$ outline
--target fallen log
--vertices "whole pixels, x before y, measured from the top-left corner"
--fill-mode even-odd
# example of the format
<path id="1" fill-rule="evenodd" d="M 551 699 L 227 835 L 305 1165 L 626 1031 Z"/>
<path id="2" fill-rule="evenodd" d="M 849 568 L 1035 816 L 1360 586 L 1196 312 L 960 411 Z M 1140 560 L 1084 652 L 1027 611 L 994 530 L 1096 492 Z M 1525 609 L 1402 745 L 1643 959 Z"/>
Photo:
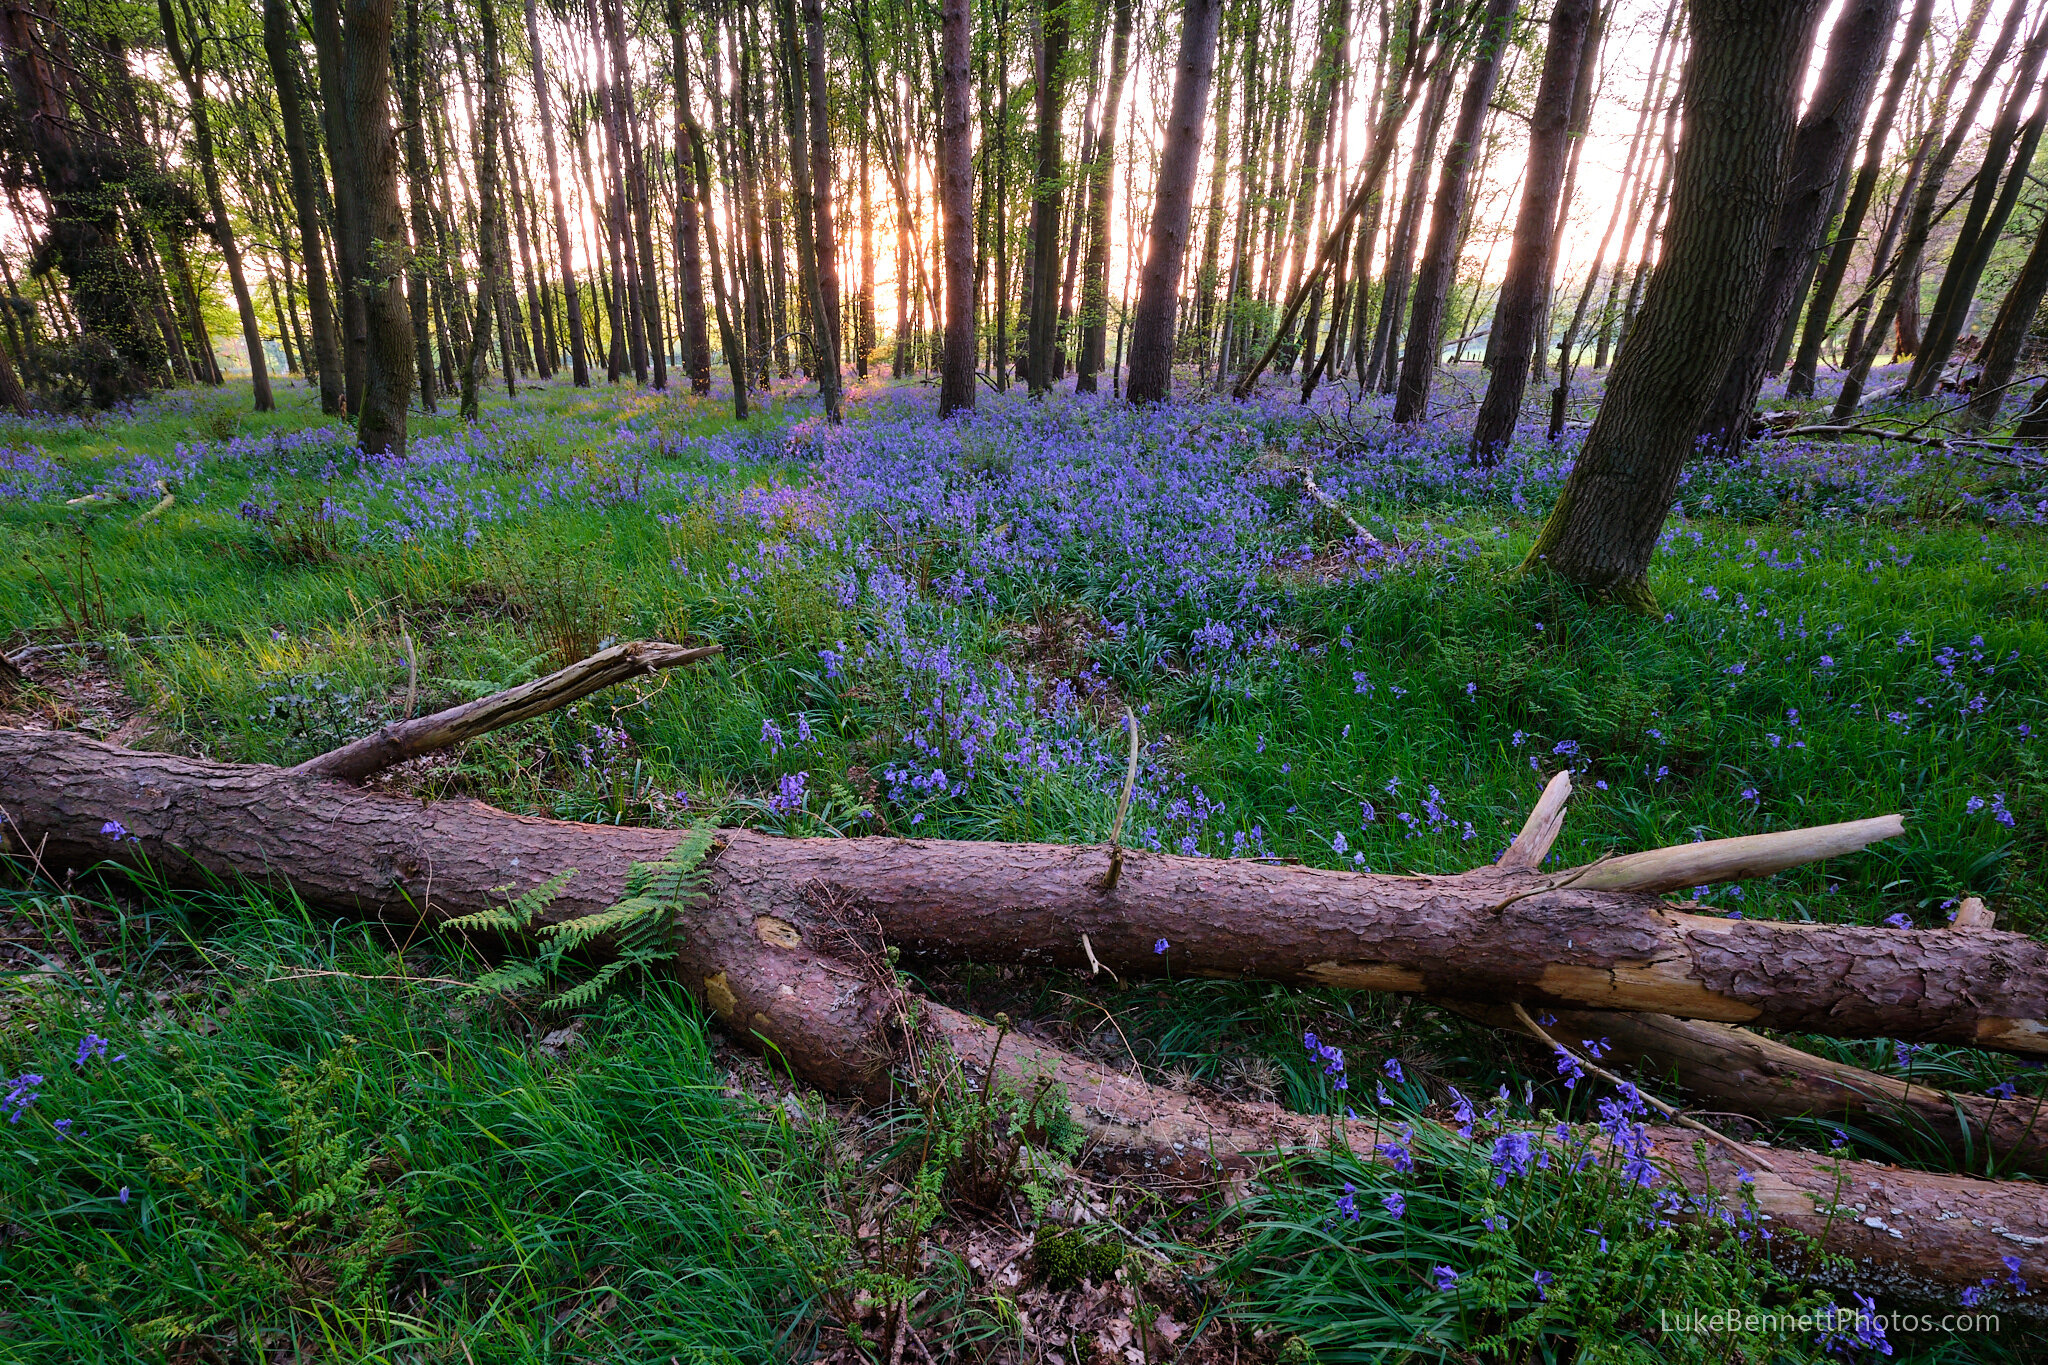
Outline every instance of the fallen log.
<path id="1" fill-rule="evenodd" d="M 1676 1019 L 1665 1015 L 1620 1012 L 1564 1011 L 1548 1030 L 1563 1043 L 1629 1065 L 1646 1077 L 1670 1079 L 1700 1103 L 1697 1109 L 1769 1119 L 1807 1118 L 1898 1131 L 1937 1142 L 1970 1168 L 2048 1177 L 2048 1115 L 2040 1099 L 2007 1099 L 1954 1092 L 1826 1059 L 1748 1029 L 1719 1023 Z M 1461 1014 L 1510 1032 L 1518 1026 L 1509 1008 L 1439 1001 Z"/>
<path id="2" fill-rule="evenodd" d="M 1100 850 L 868 840 L 796 840 L 728 830 L 701 899 L 689 909 L 676 970 L 725 1022 L 811 1084 L 837 1093 L 885 1098 L 908 1025 L 904 996 L 872 964 L 875 942 L 934 906 L 924 937 L 1005 914 L 1021 932 L 1006 942 L 979 928 L 960 937 L 1020 956 L 1075 961 L 1060 914 L 1103 926 L 1106 951 L 1134 970 L 1151 965 L 1125 941 L 1138 923 L 1092 905 L 1129 898 L 1177 931 L 1203 917 L 1224 922 L 1262 902 L 1284 913 L 1263 923 L 1309 929 L 1307 948 L 1244 952 L 1246 970 L 1341 954 L 1345 918 L 1384 943 L 1397 932 L 1384 917 L 1421 914 L 1438 927 L 1486 909 L 1510 886 L 1524 898 L 1483 922 L 1540 924 L 1538 908 L 1566 938 L 1654 934 L 1672 913 L 1643 896 L 1531 889 L 1526 878 L 1446 878 L 1377 878 L 1129 853 L 1117 896 L 1101 892 Z M 0 733 L 0 807 L 11 848 L 52 872 L 107 861 L 148 866 L 174 882 L 239 876 L 288 888 L 319 909 L 428 921 L 491 909 L 563 869 L 579 869 L 546 910 L 550 921 L 596 912 L 619 900 L 633 861 L 659 861 L 679 840 L 676 831 L 585 825 L 509 814 L 468 799 L 423 804 L 260 765 L 233 765 L 127 750 L 69 734 Z M 1974 1283 L 2013 1253 L 2031 1278 L 2048 1278 L 2048 1198 L 2037 1185 L 1965 1180 L 1773 1152 L 1774 1171 L 1754 1171 L 1760 1205 L 1787 1226 L 1830 1233 L 1829 1247 L 1864 1259 L 1867 1279 L 1921 1292 Z M 1321 1122 L 1265 1106 L 1228 1106 L 1170 1094 L 1020 1038 L 1003 1043 L 1027 1081 L 1050 1065 L 1103 1158 L 1187 1173 L 1311 1136 Z M 995 1048 L 989 1028 L 927 1003 L 920 1008 L 970 1060 Z M 1544 1001 L 1543 971 L 1482 967 Z M 1709 1152 L 1705 1178 L 1733 1191 L 1733 1162 Z M 1815 1199 L 1833 1200 L 1837 1185 L 1859 1221 L 1816 1211 Z M 1984 1000 L 2003 1001 L 1980 957 L 1972 980 Z M 1661 1129 L 1668 1151 L 1690 1151 L 1693 1134 Z M 1975 931 L 1963 936 L 1981 946 L 2016 936 Z M 1213 943 L 1250 945 L 1241 927 Z"/>
<path id="3" fill-rule="evenodd" d="M 893 944 L 935 957 L 1081 968 L 1094 958 L 1126 980 L 1162 974 L 1247 977 L 1463 999 L 1519 1000 L 1532 1009 L 1627 1009 L 1825 1035 L 1951 1043 L 2048 1056 L 2048 947 L 2022 935 L 1987 930 L 1920 930 L 1725 919 L 1686 913 L 1635 889 L 1581 890 L 1576 879 L 1614 881 L 1627 858 L 1549 876 L 1494 866 L 1454 876 L 1383 876 L 1126 851 L 1117 887 L 1103 890 L 1106 856 L 1097 848 L 888 839 L 791 839 L 732 830 L 719 862 L 726 879 L 800 934 L 809 926 L 801 889 L 816 882 L 863 903 Z M 616 902 L 631 864 L 670 834 L 515 817 L 473 801 L 383 804 L 365 792 L 262 765 L 232 765 L 133 751 L 66 733 L 0 733 L 0 802 L 18 842 L 69 864 L 146 860 L 174 878 L 231 877 L 287 882 L 311 904 L 347 912 L 434 918 L 484 910 L 497 887 L 525 891 L 566 866 L 580 871 L 549 908 L 553 919 L 596 912 Z M 1649 886 L 1711 867 L 1723 879 L 1882 837 L 1896 817 L 1843 826 L 1689 845 L 1685 862 L 1668 849 L 1635 857 Z M 131 836 L 116 842 L 100 831 L 111 820 Z"/>
<path id="4" fill-rule="evenodd" d="M 1932 1174 L 1786 1148 L 1766 1148 L 1772 1166 L 1746 1169 L 1733 1153 L 1683 1128 L 1654 1124 L 1644 1127 L 1657 1169 L 1697 1197 L 1718 1196 L 1729 1207 L 1748 1183 L 1759 1212 L 1777 1229 L 1802 1233 L 1824 1252 L 1848 1258 L 1851 1270 L 1843 1286 L 1930 1301 L 1952 1299 L 1960 1289 L 2016 1273 L 2033 1284 L 2048 1267 L 2048 1188 L 2035 1184 Z M 1265 1154 L 1278 1150 L 1321 1150 L 1340 1140 L 1363 1159 L 1374 1160 L 1385 1127 L 1295 1113 L 1271 1104 L 1238 1102 L 1159 1087 L 936 1004 L 922 1001 L 922 1008 L 973 1076 L 993 1064 L 1024 1087 L 1048 1078 L 1064 1088 L 1074 1117 L 1089 1135 L 1091 1163 L 1109 1169 L 1189 1179 L 1255 1172 Z M 2017 1258 L 2017 1273 L 2004 1263 L 2005 1256 Z"/>

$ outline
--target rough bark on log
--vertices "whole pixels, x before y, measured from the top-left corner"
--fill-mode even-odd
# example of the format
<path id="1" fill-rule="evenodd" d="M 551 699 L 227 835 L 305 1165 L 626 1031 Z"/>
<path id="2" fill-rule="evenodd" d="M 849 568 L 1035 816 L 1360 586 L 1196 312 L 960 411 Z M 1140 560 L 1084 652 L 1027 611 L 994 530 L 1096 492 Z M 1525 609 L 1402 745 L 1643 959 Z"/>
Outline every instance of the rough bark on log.
<path id="1" fill-rule="evenodd" d="M 1115 891 L 1103 890 L 1104 854 L 1065 846 L 868 839 L 788 839 L 732 830 L 720 862 L 723 882 L 802 930 L 809 916 L 801 889 L 816 883 L 866 904 L 892 943 L 934 957 L 1081 967 L 1085 934 L 1095 957 L 1125 980 L 1160 974 L 1244 977 L 1568 1008 L 1635 1010 L 1845 1037 L 1886 1037 L 2048 1056 L 2048 946 L 2019 934 L 1730 920 L 1685 913 L 1643 893 L 1585 890 L 1554 877 L 1487 867 L 1456 876 L 1381 876 L 1127 851 Z M 473 801 L 420 802 L 379 797 L 261 765 L 226 765 L 123 749 L 70 734 L 0 733 L 0 799 L 17 840 L 65 863 L 147 859 L 174 878 L 239 877 L 290 884 L 310 905 L 347 912 L 446 917 L 484 909 L 500 886 L 523 892 L 565 866 L 582 870 L 553 904 L 555 918 L 594 912 L 615 903 L 632 862 L 672 834 L 515 817 Z M 1722 841 L 1743 866 L 1768 866 L 1749 839 Z M 1703 866 L 1728 862 L 1714 842 L 1687 846 Z M 111 819 L 136 836 L 115 844 L 99 832 Z M 1646 875 L 1670 877 L 1669 862 L 1654 862 Z"/>
<path id="2" fill-rule="evenodd" d="M 1318 953 L 1392 915 L 1416 916 L 1433 933 L 1470 912 L 1468 878 L 1374 878 L 1130 853 L 1117 896 L 1101 893 L 1098 851 L 1011 845 L 937 845 L 888 840 L 791 840 L 732 830 L 711 869 L 710 892 L 691 911 L 677 970 L 728 1025 L 817 1087 L 875 1098 L 887 1093 L 904 1013 L 904 998 L 845 946 L 859 935 L 914 924 L 921 908 L 963 897 L 990 908 L 936 921 L 968 927 L 1046 918 L 1106 900 L 1175 910 L 1174 931 L 1201 942 L 1198 921 L 1222 921 L 1284 891 L 1297 903 L 1282 920 L 1312 931 L 1303 951 Z M 549 909 L 555 919 L 601 910 L 620 898 L 632 862 L 662 858 L 679 838 L 674 831 L 584 825 L 508 814 L 468 799 L 421 804 L 268 768 L 137 753 L 67 734 L 0 733 L 0 796 L 11 841 L 46 867 L 146 860 L 174 881 L 236 875 L 283 884 L 320 909 L 403 918 L 442 918 L 481 910 L 565 867 L 579 869 Z M 1923 1294 L 1974 1283 L 2013 1253 L 2031 1278 L 2048 1279 L 2048 1200 L 2037 1187 L 1936 1176 L 1774 1151 L 1775 1172 L 1755 1172 L 1757 1202 L 1784 1226 L 1828 1235 L 1827 1247 L 1858 1259 L 1863 1280 Z M 1105 1160 L 1187 1173 L 1314 1136 L 1325 1123 L 1276 1109 L 1177 1097 L 1022 1038 L 1004 1040 L 1002 1058 L 1028 1081 L 1051 1068 Z M 1638 898 L 1553 892 L 1544 920 L 1617 942 L 1683 919 Z M 996 1045 L 992 1028 L 927 1003 L 921 1007 L 971 1064 Z M 1101 923 L 1104 951 L 1137 968 L 1152 954 L 1114 914 L 1094 910 L 1079 927 Z M 1011 939 L 1012 948 L 1063 960 L 1079 953 L 1071 923 L 1053 940 Z M 1709 1151 L 1704 1173 L 1678 1176 L 1734 1189 L 1733 1162 Z M 1963 974 L 1993 1001 L 2002 995 L 1979 956 Z M 1652 1128 L 1666 1153 L 1691 1151 L 1693 1134 Z M 1987 949 L 2014 935 L 1934 931 Z M 1224 952 L 1245 941 L 1236 927 L 1218 939 Z M 1839 1192 L 1846 1208 L 1831 1220 L 1822 1208 Z M 1283 961 L 1269 952 L 1246 964 L 1253 971 Z M 126 828 L 118 840 L 101 830 L 111 820 Z M 1499 876 L 1478 879 L 1497 896 Z"/>

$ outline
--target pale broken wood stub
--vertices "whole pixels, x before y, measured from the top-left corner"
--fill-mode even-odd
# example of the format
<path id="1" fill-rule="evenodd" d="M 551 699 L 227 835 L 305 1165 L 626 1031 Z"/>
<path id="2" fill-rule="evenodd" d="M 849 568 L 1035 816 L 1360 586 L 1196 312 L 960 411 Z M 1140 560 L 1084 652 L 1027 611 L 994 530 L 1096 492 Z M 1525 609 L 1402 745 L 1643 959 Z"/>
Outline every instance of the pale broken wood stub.
<path id="1" fill-rule="evenodd" d="M 1957 907 L 1951 926 L 1958 929 L 1990 929 L 1995 927 L 1995 915 L 1980 897 L 1971 896 L 1963 899 Z"/>
<path id="2" fill-rule="evenodd" d="M 1903 817 L 1891 814 L 1872 818 L 1829 825 L 1681 845 L 1614 857 L 1572 881 L 1575 889 L 1656 893 L 1709 884 L 1755 879 L 1809 863 L 1858 852 L 1879 840 L 1903 835 Z"/>
<path id="3" fill-rule="evenodd" d="M 1550 779 L 1523 826 L 1508 849 L 1494 864 L 1504 870 L 1537 870 L 1561 833 L 1566 807 L 1573 790 L 1570 770 L 1561 770 Z"/>
<path id="4" fill-rule="evenodd" d="M 687 647 L 662 641 L 637 641 L 616 645 L 544 677 L 477 700 L 414 719 L 393 722 L 372 735 L 351 742 L 287 770 L 294 776 L 355 782 L 408 759 L 459 744 L 515 723 L 540 716 L 610 686 L 663 669 L 689 665 L 723 653 L 719 645 Z"/>

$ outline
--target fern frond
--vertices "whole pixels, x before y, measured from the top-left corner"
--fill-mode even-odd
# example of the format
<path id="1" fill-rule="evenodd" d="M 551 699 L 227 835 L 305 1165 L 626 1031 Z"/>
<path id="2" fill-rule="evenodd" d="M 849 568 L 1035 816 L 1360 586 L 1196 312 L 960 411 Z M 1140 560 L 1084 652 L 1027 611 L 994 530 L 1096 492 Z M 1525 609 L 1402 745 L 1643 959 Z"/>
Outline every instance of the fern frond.
<path id="1" fill-rule="evenodd" d="M 545 911 L 569 880 L 576 875 L 576 869 L 566 868 L 502 907 L 493 907 L 443 922 L 443 928 L 465 931 L 508 932 L 524 932 Z"/>
<path id="2" fill-rule="evenodd" d="M 528 959 L 512 959 L 478 978 L 463 997 L 467 999 L 498 992 L 515 992 L 547 985 L 552 973 L 542 963 Z"/>
<path id="3" fill-rule="evenodd" d="M 607 963 L 589 979 L 559 994 L 547 1001 L 543 1008 L 550 1011 L 572 1010 L 592 1003 L 601 997 L 611 982 L 632 964 L 626 959 L 620 958 Z"/>

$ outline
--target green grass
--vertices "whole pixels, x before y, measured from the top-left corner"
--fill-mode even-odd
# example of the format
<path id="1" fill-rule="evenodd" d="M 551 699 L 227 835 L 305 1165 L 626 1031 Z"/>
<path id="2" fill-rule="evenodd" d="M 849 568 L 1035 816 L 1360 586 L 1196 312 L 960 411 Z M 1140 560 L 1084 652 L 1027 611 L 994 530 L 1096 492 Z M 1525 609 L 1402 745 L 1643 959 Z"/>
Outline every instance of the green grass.
<path id="1" fill-rule="evenodd" d="M 804 1323 L 809 1275 L 793 1252 L 822 1232 L 804 1177 L 806 1157 L 783 1110 L 733 1104 L 696 1007 L 674 987 L 653 987 L 587 1017 L 580 1044 L 560 1059 L 543 1056 L 520 1018 L 459 1003 L 456 987 L 394 981 L 400 958 L 363 927 L 320 925 L 266 901 L 172 896 L 120 927 L 134 941 L 169 938 L 171 956 L 211 965 L 198 988 L 161 1002 L 127 988 L 104 953 L 99 968 L 37 983 L 0 1048 L 0 1069 L 46 1075 L 39 1097 L 0 1139 L 0 1211 L 10 1292 L 0 1333 L 13 1359 L 127 1360 L 184 1352 L 203 1339 L 232 1359 L 273 1352 L 349 1360 L 770 1359 L 790 1346 L 783 1333 Z M 8 912 L 63 917 L 62 901 L 14 897 Z M 88 1035 L 108 1041 L 104 1055 L 76 1056 Z"/>
<path id="2" fill-rule="evenodd" d="M 1121 702 L 1141 715 L 1151 745 L 1132 840 L 1226 852 L 1233 836 L 1318 866 L 1453 872 L 1497 857 L 1552 770 L 1573 766 L 1577 788 L 1558 860 L 1903 811 L 1909 833 L 1860 856 L 1703 896 L 1744 915 L 1869 924 L 1898 913 L 1934 927 L 1959 895 L 1987 896 L 2006 928 L 2048 930 L 2048 774 L 2037 737 L 2048 725 L 2048 549 L 2034 532 L 1945 521 L 1688 520 L 1652 567 L 1661 616 L 1631 617 L 1514 573 L 1538 523 L 1511 508 L 1360 506 L 1452 552 L 1374 581 L 1273 581 L 1275 646 L 1225 676 L 1190 668 L 1184 627 L 1089 631 L 1119 607 L 1078 572 L 1002 580 L 965 605 L 932 590 L 960 561 L 943 543 L 886 558 L 917 590 L 896 617 L 834 583 L 873 568 L 849 547 L 877 529 L 852 520 L 821 546 L 790 518 L 766 525 L 716 510 L 746 483 L 802 483 L 799 464 L 725 467 L 680 454 L 652 462 L 675 491 L 354 545 L 304 514 L 326 482 L 263 457 L 212 468 L 148 522 L 135 504 L 0 504 L 0 641 L 94 644 L 48 656 L 66 677 L 29 702 L 58 713 L 90 678 L 107 678 L 155 723 L 149 743 L 247 761 L 296 762 L 402 712 L 413 654 L 420 711 L 526 680 L 613 638 L 717 639 L 725 659 L 631 686 L 474 744 L 418 784 L 569 818 L 682 826 L 702 816 L 792 831 L 1091 841 L 1106 838 L 1122 769 Z M 583 1048 L 549 1061 L 531 1039 L 556 1025 L 458 1003 L 456 988 L 294 973 L 393 974 L 389 943 L 267 902 L 126 891 L 82 902 L 24 883 L 5 909 L 60 922 L 86 904 L 127 938 L 63 977 L 9 981 L 0 1068 L 50 1077 L 30 1115 L 0 1135 L 0 1245 L 0 1345 L 27 1358 L 119 1359 L 198 1336 L 348 1359 L 491 1359 L 768 1359 L 800 1354 L 834 1274 L 791 1247 L 840 1248 L 814 1139 L 728 1095 L 693 1006 L 663 986 L 587 1012 Z M 1217 1225 L 1166 1207 L 1134 1229 L 1161 1256 L 1228 1268 L 1201 1292 L 1335 1360 L 1398 1340 L 1431 1357 L 1481 1341 L 1531 1304 L 1506 1298 L 1461 1319 L 1413 1271 L 1424 1255 L 1484 1282 L 1584 1252 L 1571 1229 L 1504 1243 L 1473 1229 L 1490 1189 L 1469 1156 L 1445 1152 L 1408 1222 L 1373 1221 L 1384 1177 L 1350 1165 L 1299 1167 Z M 1094 992 L 1063 978 L 961 970 L 935 983 L 1069 1024 L 1149 1069 L 1319 1109 L 1327 1094 L 1299 1038 L 1310 1027 L 1366 1057 L 1399 1055 L 1429 1101 L 1508 1084 L 1535 1111 L 1573 1099 L 1488 1033 L 1392 998 L 1197 981 Z M 835 681 L 819 657 L 901 632 L 979 669 L 1036 667 L 1103 690 L 1058 722 L 991 709 L 991 756 L 1033 731 L 1101 759 L 1042 771 L 989 758 L 961 791 L 891 800 L 880 775 L 917 754 L 909 732 L 966 706 L 895 652 Z M 1581 1267 L 1522 1359 L 1621 1358 L 1657 1349 L 1642 1314 L 1688 1293 L 1784 1300 L 1755 1265 L 1614 1225 L 1632 1260 Z M 603 460 L 614 423 L 702 434 L 728 422 L 707 403 L 548 387 L 486 417 L 525 423 L 517 460 L 449 477 L 467 495 Z M 32 438 L 66 468 L 97 471 L 181 445 L 319 426 L 299 388 L 267 417 L 235 412 L 235 394 L 176 399 L 133 421 Z M 1974 1052 L 1929 1048 L 1911 1062 L 1916 1078 L 2044 1093 L 2040 1073 Z M 1864 1152 L 1941 1168 L 1955 1163 L 1930 1142 L 1874 1131 L 1852 1134 Z M 1807 1040 L 1816 1051 L 1896 1072 L 1890 1044 Z M 1343 1180 L 1375 1193 L 1360 1224 L 1326 1222 Z M 130 1059 L 71 1066 L 87 1029 Z M 796 812 L 770 807 L 782 779 L 804 772 L 810 799 Z M 935 1279 L 931 1304 L 1003 1315 Z M 1921 1344 L 1931 1358 L 1965 1359 L 1976 1346 Z M 167 983 L 197 983 L 198 997 L 154 1000 Z M 238 514 L 245 499 L 279 509 L 270 522 Z M 1198 788 L 1214 815 L 1176 811 Z M 450 412 L 415 433 L 458 433 Z M 1548 1227 L 1540 1201 L 1516 1225 Z"/>

